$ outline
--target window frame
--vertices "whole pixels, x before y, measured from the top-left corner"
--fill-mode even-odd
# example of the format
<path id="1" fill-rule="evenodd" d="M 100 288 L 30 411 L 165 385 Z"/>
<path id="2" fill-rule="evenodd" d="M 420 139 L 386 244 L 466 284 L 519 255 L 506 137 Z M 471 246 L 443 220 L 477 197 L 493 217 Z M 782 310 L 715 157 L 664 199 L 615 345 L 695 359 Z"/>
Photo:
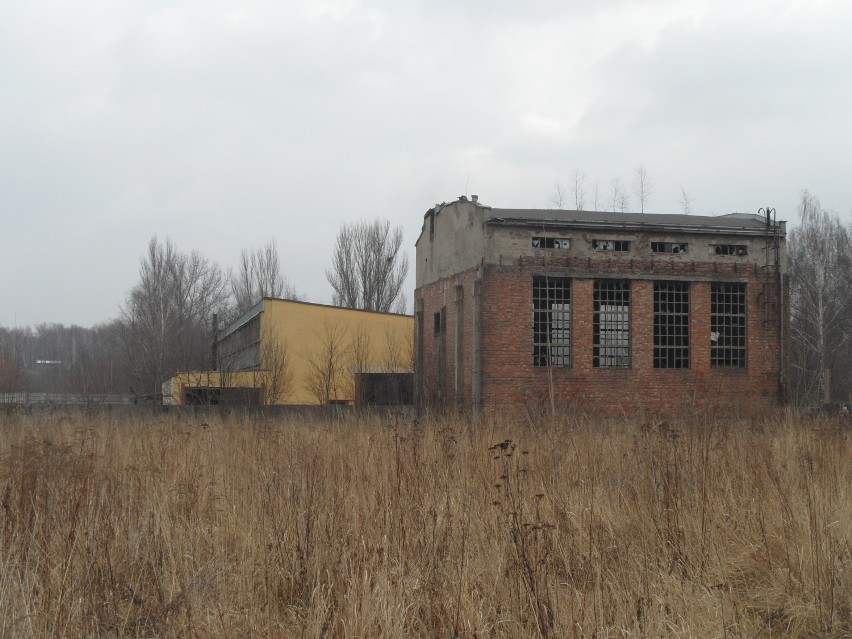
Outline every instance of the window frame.
<path id="1" fill-rule="evenodd" d="M 570 237 L 554 236 L 531 236 L 531 244 L 533 249 L 543 249 L 566 250 L 570 250 L 572 240 Z"/>
<path id="2" fill-rule="evenodd" d="M 708 251 L 710 255 L 725 257 L 745 257 L 749 255 L 748 245 L 742 244 L 708 244 Z"/>
<path id="3" fill-rule="evenodd" d="M 675 242 L 653 241 L 650 244 L 652 254 L 684 255 L 689 253 L 689 244 L 686 242 Z"/>
<path id="4" fill-rule="evenodd" d="M 712 368 L 743 369 L 748 368 L 748 313 L 747 296 L 748 290 L 746 282 L 711 282 L 711 346 L 710 359 Z M 731 343 L 734 339 L 738 343 Z"/>
<path id="5" fill-rule="evenodd" d="M 593 359 L 592 364 L 594 368 L 631 368 L 631 323 L 630 296 L 631 290 L 630 279 L 595 279 L 593 291 L 593 320 L 592 347 Z"/>
<path id="6" fill-rule="evenodd" d="M 533 367 L 571 368 L 572 363 L 573 316 L 572 311 L 572 278 L 560 276 L 534 275 L 532 284 L 533 330 L 532 341 Z"/>
<path id="7" fill-rule="evenodd" d="M 677 281 L 654 281 L 653 293 L 654 328 L 653 333 L 653 368 L 658 369 L 687 369 L 691 368 L 690 331 L 691 310 L 690 305 L 690 282 Z M 662 343 L 664 339 L 670 343 Z"/>
<path id="8" fill-rule="evenodd" d="M 622 253 L 629 252 L 631 247 L 631 240 L 617 239 L 610 239 L 596 238 L 591 240 L 591 249 L 598 252 L 611 252 Z M 612 243 L 612 248 L 601 246 L 599 246 L 599 243 Z"/>

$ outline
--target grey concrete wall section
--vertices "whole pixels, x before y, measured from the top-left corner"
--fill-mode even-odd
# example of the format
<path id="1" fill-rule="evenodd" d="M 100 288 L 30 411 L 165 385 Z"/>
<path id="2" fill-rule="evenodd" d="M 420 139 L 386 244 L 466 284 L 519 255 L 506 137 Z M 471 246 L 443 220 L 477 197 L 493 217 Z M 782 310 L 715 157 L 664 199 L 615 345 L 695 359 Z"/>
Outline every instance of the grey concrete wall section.
<path id="1" fill-rule="evenodd" d="M 697 233 L 677 232 L 664 228 L 654 229 L 655 225 L 665 226 L 664 218 L 684 216 L 648 216 L 648 227 L 636 231 L 634 220 L 633 228 L 620 230 L 611 226 L 594 228 L 594 219 L 584 223 L 568 222 L 563 229 L 554 219 L 543 220 L 539 227 L 533 218 L 522 220 L 503 220 L 500 215 L 509 211 L 486 207 L 471 201 L 460 200 L 434 207 L 424 218 L 424 226 L 417 244 L 416 259 L 416 286 L 420 287 L 483 264 L 493 265 L 510 264 L 519 258 L 558 255 L 599 258 L 608 256 L 683 261 L 753 264 L 760 266 L 775 263 L 774 240 L 770 232 L 761 237 L 762 228 L 744 228 L 742 234 L 735 231 L 714 233 L 712 227 L 702 225 Z M 595 240 L 621 240 L 631 242 L 628 252 L 602 251 L 594 247 Z M 654 253 L 650 244 L 654 242 L 688 245 L 686 252 L 670 253 Z M 747 255 L 732 255 L 718 254 L 713 250 L 716 245 L 746 246 Z M 787 270 L 785 224 L 779 223 L 782 272 Z M 535 246 L 534 238 L 550 238 L 557 241 L 555 247 Z M 701 220 L 720 220 L 719 225 L 726 223 L 725 216 L 719 218 L 701 218 Z M 530 214 L 536 211 L 521 211 Z"/>
<path id="2" fill-rule="evenodd" d="M 478 265 L 485 251 L 483 228 L 485 207 L 473 202 L 465 201 L 456 201 L 439 207 L 425 217 L 423 230 L 417 244 L 416 255 L 416 287 L 420 287 L 468 269 Z"/>
<path id="3" fill-rule="evenodd" d="M 590 230 L 519 227 L 488 225 L 485 230 L 487 251 L 484 257 L 485 264 L 492 265 L 510 264 L 520 257 L 564 256 L 601 259 L 607 256 L 682 261 L 733 263 L 765 265 L 769 248 L 769 262 L 774 265 L 774 244 L 771 239 L 750 236 L 724 235 L 655 233 L 652 229 L 646 232 L 621 232 L 614 230 Z M 630 242 L 628 252 L 603 251 L 594 248 L 594 240 L 622 240 Z M 653 253 L 651 245 L 655 242 L 678 244 L 687 244 L 687 252 L 671 253 Z M 746 246 L 747 255 L 718 255 L 713 248 L 718 245 Z M 569 248 L 543 248 L 534 246 L 534 238 L 554 238 L 561 244 L 568 240 Z M 782 268 L 786 268 L 785 242 L 781 241 Z"/>

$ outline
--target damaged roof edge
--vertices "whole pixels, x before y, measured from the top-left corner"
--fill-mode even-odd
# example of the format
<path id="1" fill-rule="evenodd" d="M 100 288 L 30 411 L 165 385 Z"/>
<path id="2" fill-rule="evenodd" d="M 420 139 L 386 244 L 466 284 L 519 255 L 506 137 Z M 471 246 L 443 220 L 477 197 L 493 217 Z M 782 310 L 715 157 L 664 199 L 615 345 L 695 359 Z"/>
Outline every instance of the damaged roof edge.
<path id="1" fill-rule="evenodd" d="M 424 220 L 422 225 L 420 234 L 414 244 L 416 248 L 426 228 L 426 219 L 431 215 L 437 216 L 444 208 L 450 205 L 458 203 L 467 203 L 472 204 L 481 209 L 491 209 L 492 207 L 485 205 L 478 201 L 478 196 L 474 195 L 469 201 L 466 196 L 460 196 L 459 199 L 449 202 L 441 202 L 440 204 L 436 204 L 425 212 L 423 216 Z"/>

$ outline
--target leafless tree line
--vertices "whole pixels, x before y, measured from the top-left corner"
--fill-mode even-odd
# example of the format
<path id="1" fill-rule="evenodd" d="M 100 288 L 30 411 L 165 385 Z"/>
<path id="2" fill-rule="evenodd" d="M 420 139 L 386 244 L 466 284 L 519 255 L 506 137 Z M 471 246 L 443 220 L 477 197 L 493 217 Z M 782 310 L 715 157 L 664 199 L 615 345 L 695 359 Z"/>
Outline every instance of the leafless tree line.
<path id="1" fill-rule="evenodd" d="M 852 230 L 841 223 L 837 213 L 823 209 L 818 197 L 803 190 L 799 206 L 799 225 L 790 231 L 788 242 L 792 339 L 791 366 L 791 387 L 794 400 L 801 404 L 819 404 L 827 398 L 835 402 L 849 402 L 852 398 L 852 282 Z"/>
<path id="2" fill-rule="evenodd" d="M 299 299 L 297 291 L 282 272 L 277 245 L 273 239 L 260 247 L 242 250 L 237 268 L 227 271 L 196 251 L 182 252 L 169 239 L 161 240 L 155 236 L 150 240 L 139 265 L 139 279 L 130 290 L 114 321 L 91 328 L 40 325 L 34 329 L 0 329 L 0 391 L 71 392 L 87 397 L 105 393 L 131 393 L 142 401 L 159 399 L 162 382 L 177 371 L 215 370 L 217 363 L 212 361 L 213 314 L 226 324 L 246 311 L 264 297 Z M 402 231 L 386 221 L 379 220 L 342 226 L 328 279 L 335 285 L 334 303 L 355 308 L 382 311 L 393 309 L 404 312 L 405 302 L 402 287 L 408 268 L 407 257 L 401 252 Z M 278 395 L 288 392 L 287 344 L 268 344 L 269 352 L 263 354 L 271 369 L 266 391 Z"/>
<path id="3" fill-rule="evenodd" d="M 576 169 L 570 174 L 566 183 L 556 182 L 550 202 L 557 209 L 587 210 L 587 204 L 592 205 L 590 210 L 608 212 L 628 212 L 631 207 L 631 199 L 626 187 L 620 178 L 616 177 L 611 180 L 607 192 L 602 192 L 598 179 L 591 180 L 582 170 Z M 644 213 L 656 190 L 655 182 L 643 164 L 635 168 L 633 178 L 633 193 L 639 212 Z M 682 213 L 689 215 L 693 212 L 694 198 L 683 186 L 679 185 L 681 195 L 680 202 Z"/>
<path id="4" fill-rule="evenodd" d="M 71 393 L 84 401 L 94 401 L 100 394 L 128 392 L 128 377 L 120 351 L 119 325 L 115 321 L 88 328 L 58 324 L 40 324 L 33 328 L 27 327 L 9 329 L 0 327 L 0 393 Z"/>

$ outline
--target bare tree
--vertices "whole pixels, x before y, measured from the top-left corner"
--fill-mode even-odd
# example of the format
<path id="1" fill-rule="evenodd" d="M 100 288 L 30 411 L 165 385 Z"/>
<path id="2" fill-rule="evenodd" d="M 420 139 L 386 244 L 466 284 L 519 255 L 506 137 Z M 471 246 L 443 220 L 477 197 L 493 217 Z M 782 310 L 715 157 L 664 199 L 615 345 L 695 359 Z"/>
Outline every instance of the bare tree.
<path id="1" fill-rule="evenodd" d="M 265 404 L 272 405 L 283 403 L 289 397 L 293 390 L 294 374 L 290 354 L 288 341 L 270 331 L 263 339 L 260 354 L 261 371 L 258 375 L 258 381 L 265 389 Z"/>
<path id="2" fill-rule="evenodd" d="M 147 252 L 140 262 L 140 280 L 131 290 L 121 309 L 121 339 L 135 379 L 135 393 L 144 396 L 158 397 L 160 393 L 160 384 L 170 374 L 178 370 L 204 366 L 209 352 L 210 331 L 209 320 L 214 311 L 223 308 L 228 299 L 227 282 L 220 268 L 196 252 L 181 254 L 168 239 L 161 244 L 155 236 L 150 240 Z"/>
<path id="3" fill-rule="evenodd" d="M 112 379 L 113 371 L 111 354 L 99 349 L 89 339 L 98 333 L 93 332 L 83 332 L 81 336 L 84 343 L 75 346 L 75 351 L 65 372 L 65 390 L 75 396 L 83 404 L 87 406 L 100 403 L 113 388 Z"/>
<path id="4" fill-rule="evenodd" d="M 634 192 L 639 201 L 640 207 L 640 212 L 644 213 L 645 206 L 649 201 L 650 197 L 654 191 L 653 182 L 644 166 L 640 165 L 634 170 Z"/>
<path id="5" fill-rule="evenodd" d="M 406 299 L 402 294 L 402 287 L 408 271 L 408 257 L 400 251 L 403 238 L 401 226 L 392 229 L 389 221 L 377 219 L 372 222 L 363 222 L 352 224 L 344 224 L 338 233 L 333 258 L 332 268 L 326 271 L 327 279 L 334 289 L 333 304 L 344 307 L 382 312 L 388 312 L 394 308 L 404 313 Z"/>
<path id="6" fill-rule="evenodd" d="M 346 356 L 348 374 L 341 385 L 348 397 L 355 397 L 355 379 L 357 375 L 372 371 L 374 364 L 373 346 L 370 334 L 367 330 L 366 325 L 362 324 L 354 328 L 350 336 Z"/>
<path id="7" fill-rule="evenodd" d="M 574 210 L 584 210 L 585 204 L 585 191 L 584 186 L 586 175 L 577 169 L 571 173 L 569 184 L 570 196 L 573 198 Z M 554 193 L 551 197 L 551 201 L 557 209 L 565 209 L 569 202 L 569 192 L 558 181 L 555 185 Z"/>
<path id="8" fill-rule="evenodd" d="M 567 195 L 563 186 L 557 181 L 554 186 L 554 192 L 550 199 L 551 203 L 553 204 L 556 209 L 560 210 L 564 209 L 567 199 Z"/>
<path id="9" fill-rule="evenodd" d="M 619 178 L 614 178 L 611 182 L 611 209 L 614 213 L 616 211 L 625 212 L 629 204 L 629 197 L 626 193 L 624 187 Z"/>
<path id="10" fill-rule="evenodd" d="M 574 198 L 575 210 L 579 211 L 584 210 L 585 204 L 585 191 L 584 186 L 586 175 L 578 170 L 574 170 L 571 176 L 571 185 L 572 193 Z"/>
<path id="11" fill-rule="evenodd" d="M 411 331 L 395 327 L 388 326 L 385 330 L 385 351 L 381 367 L 386 372 L 414 371 L 414 361 L 415 355 L 413 335 Z"/>
<path id="12" fill-rule="evenodd" d="M 819 199 L 803 190 L 799 207 L 801 224 L 790 233 L 789 250 L 791 293 L 791 324 L 794 342 L 792 356 L 794 388 L 798 390 L 798 400 L 805 402 L 820 402 L 826 391 L 825 370 L 833 371 L 838 379 L 849 378 L 848 352 L 852 330 L 852 296 L 849 289 L 852 284 L 852 243 L 848 229 L 841 225 L 837 215 L 821 209 Z"/>
<path id="13" fill-rule="evenodd" d="M 681 195 L 680 203 L 683 214 L 689 215 L 693 212 L 692 207 L 694 202 L 694 198 L 691 195 L 683 186 L 679 184 Z"/>
<path id="14" fill-rule="evenodd" d="M 304 387 L 316 400 L 320 404 L 327 404 L 343 398 L 347 381 L 345 377 L 348 357 L 346 338 L 346 329 L 338 323 L 326 321 L 318 329 L 319 347 L 314 351 L 303 354 L 309 367 L 304 382 Z"/>
<path id="15" fill-rule="evenodd" d="M 299 299 L 296 290 L 281 272 L 280 261 L 276 241 L 272 238 L 263 247 L 242 250 L 238 270 L 230 274 L 230 285 L 237 315 L 242 314 L 264 297 L 268 297 L 288 299 Z"/>
<path id="16" fill-rule="evenodd" d="M 599 208 L 600 199 L 599 186 L 599 182 L 597 178 L 595 178 L 593 188 L 592 194 L 593 204 L 593 210 L 598 212 Z"/>

